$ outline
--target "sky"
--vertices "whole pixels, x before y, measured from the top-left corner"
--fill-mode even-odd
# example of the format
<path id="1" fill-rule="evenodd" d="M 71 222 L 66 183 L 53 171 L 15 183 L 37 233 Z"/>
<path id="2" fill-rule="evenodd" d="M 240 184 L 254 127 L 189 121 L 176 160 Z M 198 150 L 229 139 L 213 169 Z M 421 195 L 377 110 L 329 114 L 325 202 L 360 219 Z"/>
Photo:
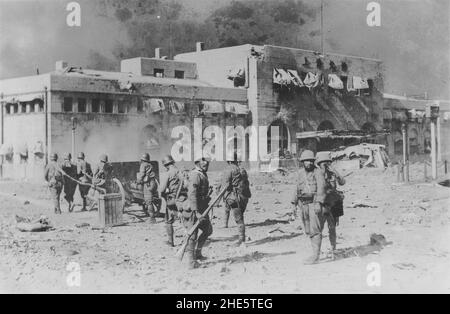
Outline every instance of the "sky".
<path id="1" fill-rule="evenodd" d="M 369 27 L 365 21 L 369 12 L 365 9 L 370 0 L 324 0 L 325 51 L 381 59 L 384 65 L 385 75 L 385 92 L 397 94 L 419 95 L 427 92 L 430 98 L 439 99 L 450 99 L 450 0 L 379 0 L 381 11 L 381 27 Z M 112 50 L 118 43 L 126 44 L 128 39 L 126 30 L 120 22 L 105 15 L 105 9 L 98 0 L 78 0 L 82 10 L 81 27 L 69 27 L 66 23 L 66 5 L 71 1 L 59 0 L 0 0 L 0 79 L 36 74 L 36 67 L 42 73 L 52 71 L 57 60 L 67 60 L 71 65 L 84 66 L 89 63 L 90 53 L 97 52 L 107 57 L 112 57 Z M 189 17 L 197 19 L 205 19 L 211 11 L 231 2 L 231 0 L 179 0 L 184 6 Z M 305 32 L 313 32 L 319 30 L 321 20 L 315 19 L 308 22 L 303 28 Z M 320 41 L 318 37 L 304 49 L 320 49 Z M 320 2 L 316 0 L 304 0 L 303 2 L 317 8 Z"/>

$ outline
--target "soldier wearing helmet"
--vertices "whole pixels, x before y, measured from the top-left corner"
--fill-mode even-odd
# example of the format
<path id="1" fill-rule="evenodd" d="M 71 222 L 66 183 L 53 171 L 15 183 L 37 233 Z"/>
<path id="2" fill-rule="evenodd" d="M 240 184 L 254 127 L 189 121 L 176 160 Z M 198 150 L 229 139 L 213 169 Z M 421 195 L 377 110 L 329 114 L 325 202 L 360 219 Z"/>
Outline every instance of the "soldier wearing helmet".
<path id="1" fill-rule="evenodd" d="M 55 153 L 50 156 L 50 161 L 46 167 L 44 173 L 45 179 L 48 183 L 48 185 L 52 200 L 53 201 L 55 214 L 61 214 L 60 203 L 60 196 L 64 183 L 64 177 L 57 162 L 58 160 L 58 155 Z"/>
<path id="2" fill-rule="evenodd" d="M 61 163 L 61 168 L 65 176 L 64 185 L 64 197 L 68 204 L 68 211 L 71 212 L 73 211 L 73 202 L 77 184 L 75 180 L 77 179 L 77 167 L 73 164 L 71 159 L 72 157 L 70 153 L 64 153 L 64 160 L 62 164 Z"/>
<path id="3" fill-rule="evenodd" d="M 337 190 L 337 184 L 341 185 L 345 184 L 345 180 L 331 165 L 332 161 L 330 152 L 325 151 L 317 153 L 316 164 L 324 172 L 326 183 L 326 197 L 324 203 L 324 209 L 323 218 L 327 223 L 329 231 L 329 237 L 331 248 L 331 253 L 333 260 L 336 247 L 336 226 L 339 220 L 339 216 L 343 215 L 343 194 Z"/>
<path id="4" fill-rule="evenodd" d="M 141 158 L 140 169 L 137 175 L 137 183 L 143 186 L 144 201 L 143 208 L 144 212 L 150 217 L 150 223 L 156 223 L 156 212 L 154 206 L 154 198 L 157 197 L 158 189 L 156 181 L 156 176 L 150 161 L 150 155 L 146 152 Z"/>
<path id="5" fill-rule="evenodd" d="M 79 190 L 82 200 L 83 204 L 82 211 L 86 211 L 87 201 L 87 196 L 91 187 L 87 184 L 90 184 L 92 179 L 93 174 L 92 172 L 91 165 L 86 161 L 85 160 L 85 154 L 81 151 L 78 156 L 77 165 L 77 172 L 78 180 L 84 184 L 79 184 Z M 87 185 L 82 185 L 85 184 Z"/>
<path id="6" fill-rule="evenodd" d="M 314 166 L 315 158 L 314 153 L 309 150 L 304 150 L 300 157 L 300 161 L 303 163 L 303 167 L 299 170 L 297 186 L 292 203 L 295 206 L 294 211 L 295 213 L 298 205 L 301 210 L 301 216 L 306 235 L 309 235 L 311 241 L 313 252 L 312 256 L 305 260 L 303 264 L 316 264 L 319 260 L 322 236 L 323 220 L 323 209 L 326 190 L 325 192 L 326 186 L 324 172 Z"/>
<path id="7" fill-rule="evenodd" d="M 94 169 L 93 174 L 93 184 L 101 188 L 105 189 L 107 193 L 109 193 L 111 189 L 113 172 L 112 166 L 109 164 L 109 160 L 107 155 L 106 154 L 102 154 L 99 159 L 101 160 L 99 162 Z"/>
<path id="8" fill-rule="evenodd" d="M 186 190 L 187 186 L 183 190 L 183 179 L 182 172 L 179 171 L 175 164 L 175 162 L 171 155 L 169 155 L 163 158 L 162 163 L 167 172 L 161 179 L 160 188 L 160 194 L 166 201 L 165 225 L 168 238 L 167 244 L 172 247 L 174 246 L 174 234 L 173 223 L 178 217 L 178 213 L 177 202 L 183 202 L 186 200 L 187 196 Z"/>
<path id="9" fill-rule="evenodd" d="M 237 153 L 234 153 L 233 158 L 228 161 L 228 166 L 224 169 L 219 190 L 227 187 L 227 192 L 224 193 L 223 199 L 225 203 L 225 211 L 224 224 L 225 228 L 228 228 L 228 224 L 230 213 L 232 211 L 238 228 L 238 232 L 239 234 L 237 243 L 234 245 L 238 246 L 245 242 L 245 229 L 244 214 L 251 194 L 249 186 L 248 177 L 246 170 L 240 167 Z"/>

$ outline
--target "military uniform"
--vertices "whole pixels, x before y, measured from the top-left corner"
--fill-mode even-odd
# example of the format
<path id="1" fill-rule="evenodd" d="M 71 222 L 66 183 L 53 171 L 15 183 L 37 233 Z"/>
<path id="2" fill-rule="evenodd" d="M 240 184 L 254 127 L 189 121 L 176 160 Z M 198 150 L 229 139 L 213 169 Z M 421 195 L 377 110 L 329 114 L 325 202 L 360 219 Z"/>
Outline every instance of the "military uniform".
<path id="1" fill-rule="evenodd" d="M 187 201 L 182 204 L 182 220 L 184 228 L 188 231 L 194 226 L 198 219 L 197 215 L 202 214 L 207 209 L 210 200 L 209 193 L 209 180 L 206 172 L 197 167 L 190 172 L 187 197 L 188 197 Z M 201 251 L 207 239 L 213 233 L 213 228 L 208 216 L 205 216 L 199 224 L 199 228 L 192 236 L 190 239 L 186 249 L 188 263 L 192 266 L 195 262 L 196 259 L 202 258 Z M 198 235 L 198 230 L 202 231 L 200 235 Z"/>
<path id="2" fill-rule="evenodd" d="M 175 165 L 171 164 L 168 169 L 166 175 L 162 178 L 160 186 L 160 192 L 161 196 L 165 198 L 166 202 L 166 212 L 165 217 L 166 229 L 168 236 L 168 243 L 171 247 L 174 245 L 173 238 L 173 224 L 178 217 L 177 201 L 183 202 L 187 197 L 185 193 L 181 195 L 181 190 L 180 184 L 182 181 L 181 174 Z"/>
<path id="3" fill-rule="evenodd" d="M 54 206 L 55 213 L 61 213 L 60 204 L 60 196 L 64 183 L 64 178 L 59 166 L 56 160 L 52 160 L 45 168 L 44 176 L 45 174 L 45 179 L 48 183 L 48 185 L 51 196 Z"/>
<path id="4" fill-rule="evenodd" d="M 111 165 L 106 161 L 100 161 L 96 166 L 94 169 L 93 174 L 93 184 L 97 186 L 106 190 L 106 194 L 111 192 L 112 178 L 113 170 Z"/>
<path id="5" fill-rule="evenodd" d="M 239 236 L 238 245 L 245 242 L 245 230 L 244 213 L 246 209 L 250 195 L 248 180 L 248 176 L 245 170 L 240 168 L 236 163 L 230 163 L 223 173 L 221 183 L 219 190 L 221 190 L 226 187 L 228 188 L 223 197 L 226 206 L 225 213 L 225 227 L 228 227 L 228 223 L 230 212 L 232 212 L 239 230 Z"/>
<path id="6" fill-rule="evenodd" d="M 82 159 L 78 159 L 77 166 L 77 170 L 78 180 L 82 183 L 86 184 L 90 184 L 93 175 L 92 171 L 91 166 L 89 163 Z M 87 196 L 89 192 L 90 188 L 90 186 L 88 185 L 84 185 L 80 184 L 78 185 L 80 194 L 83 202 L 83 209 L 81 210 L 86 210 L 87 202 Z"/>
<path id="7" fill-rule="evenodd" d="M 148 213 L 150 217 L 151 223 L 156 223 L 155 215 L 154 202 L 154 198 L 157 197 L 158 189 L 156 181 L 156 176 L 153 170 L 153 168 L 150 162 L 141 160 L 140 169 L 137 178 L 137 183 L 143 185 L 144 203 L 144 211 Z"/>
<path id="8" fill-rule="evenodd" d="M 71 179 L 77 179 L 77 167 L 69 160 L 71 159 L 65 159 L 61 166 L 61 168 L 68 177 L 65 178 L 64 183 L 64 197 L 67 202 L 68 202 L 69 206 L 69 211 L 72 211 L 72 204 L 74 199 L 74 195 L 76 190 L 77 183 L 73 180 Z"/>

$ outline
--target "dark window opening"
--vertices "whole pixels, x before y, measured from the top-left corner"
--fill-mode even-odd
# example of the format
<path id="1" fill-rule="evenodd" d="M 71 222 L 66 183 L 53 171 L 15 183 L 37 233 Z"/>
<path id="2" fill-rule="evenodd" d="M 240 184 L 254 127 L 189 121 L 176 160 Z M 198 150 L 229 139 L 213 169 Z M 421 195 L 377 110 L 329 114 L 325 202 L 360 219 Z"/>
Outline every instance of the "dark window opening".
<path id="1" fill-rule="evenodd" d="M 5 107 L 6 113 L 7 114 L 11 114 L 12 105 L 7 104 Z"/>
<path id="2" fill-rule="evenodd" d="M 92 102 L 92 112 L 95 113 L 99 113 L 100 111 L 100 103 L 99 99 L 93 99 Z"/>
<path id="3" fill-rule="evenodd" d="M 27 111 L 27 104 L 25 103 L 20 103 L 21 113 L 26 113 Z"/>
<path id="4" fill-rule="evenodd" d="M 144 108 L 143 103 L 141 99 L 139 99 L 137 103 L 137 111 L 138 113 L 142 113 L 144 110 Z"/>
<path id="5" fill-rule="evenodd" d="M 44 103 L 43 102 L 39 102 L 38 106 L 39 110 L 39 112 L 44 112 Z"/>
<path id="6" fill-rule="evenodd" d="M 85 113 L 87 111 L 86 100 L 85 98 L 78 98 L 78 112 Z"/>
<path id="7" fill-rule="evenodd" d="M 18 113 L 18 108 L 19 108 L 17 103 L 13 104 L 12 105 L 12 109 L 11 113 L 15 114 Z"/>
<path id="8" fill-rule="evenodd" d="M 323 61 L 321 59 L 317 59 L 316 62 L 316 64 L 317 68 L 322 70 L 323 68 Z"/>
<path id="9" fill-rule="evenodd" d="M 29 107 L 29 111 L 30 113 L 34 113 L 35 111 L 35 107 L 33 103 L 29 103 L 28 105 Z"/>
<path id="10" fill-rule="evenodd" d="M 175 78 L 180 79 L 184 79 L 184 71 L 175 70 Z"/>
<path id="11" fill-rule="evenodd" d="M 105 103 L 105 113 L 113 113 L 113 101 L 111 100 L 106 100 Z"/>
<path id="12" fill-rule="evenodd" d="M 154 72 L 154 76 L 156 77 L 160 77 L 160 78 L 164 77 L 164 69 L 156 69 L 155 67 Z"/>
<path id="13" fill-rule="evenodd" d="M 63 112 L 72 112 L 73 110 L 73 101 L 72 97 L 64 97 L 63 110 Z"/>
<path id="14" fill-rule="evenodd" d="M 118 113 L 122 114 L 127 113 L 128 109 L 128 105 L 125 103 L 119 103 L 118 106 Z"/>
<path id="15" fill-rule="evenodd" d="M 370 95 L 371 97 L 374 87 L 374 83 L 373 79 L 369 79 L 367 80 L 369 88 L 366 91 L 367 95 Z"/>
<path id="16" fill-rule="evenodd" d="M 348 66 L 346 62 L 342 62 L 341 65 L 341 69 L 343 72 L 347 72 L 348 70 Z"/>
<path id="17" fill-rule="evenodd" d="M 348 77 L 346 76 L 340 76 L 340 78 L 343 83 L 344 89 L 342 90 L 347 91 L 347 87 Z"/>
<path id="18" fill-rule="evenodd" d="M 332 61 L 330 61 L 329 66 L 332 72 L 337 72 L 337 68 L 336 64 Z"/>

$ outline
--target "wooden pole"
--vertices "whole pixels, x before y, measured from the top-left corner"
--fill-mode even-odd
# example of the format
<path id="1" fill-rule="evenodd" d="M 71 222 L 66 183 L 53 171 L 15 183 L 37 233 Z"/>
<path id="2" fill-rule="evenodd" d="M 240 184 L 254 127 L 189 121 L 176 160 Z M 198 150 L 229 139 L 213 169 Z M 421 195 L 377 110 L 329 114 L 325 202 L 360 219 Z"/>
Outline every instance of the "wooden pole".
<path id="1" fill-rule="evenodd" d="M 407 182 L 409 182 L 409 174 L 408 172 L 409 168 L 407 164 L 408 162 L 408 153 L 407 140 L 408 142 L 407 133 L 407 128 L 406 123 L 403 123 L 402 125 L 402 129 L 403 149 L 403 158 L 404 180 Z"/>
<path id="2" fill-rule="evenodd" d="M 437 127 L 436 129 L 437 147 L 437 161 L 440 162 L 442 161 L 441 150 L 441 142 L 440 121 L 440 117 L 437 117 L 436 122 Z"/>
<path id="3" fill-rule="evenodd" d="M 432 175 L 432 179 L 435 180 L 437 179 L 437 159 L 436 152 L 437 154 L 436 141 L 436 126 L 435 119 L 431 118 L 431 161 Z"/>

